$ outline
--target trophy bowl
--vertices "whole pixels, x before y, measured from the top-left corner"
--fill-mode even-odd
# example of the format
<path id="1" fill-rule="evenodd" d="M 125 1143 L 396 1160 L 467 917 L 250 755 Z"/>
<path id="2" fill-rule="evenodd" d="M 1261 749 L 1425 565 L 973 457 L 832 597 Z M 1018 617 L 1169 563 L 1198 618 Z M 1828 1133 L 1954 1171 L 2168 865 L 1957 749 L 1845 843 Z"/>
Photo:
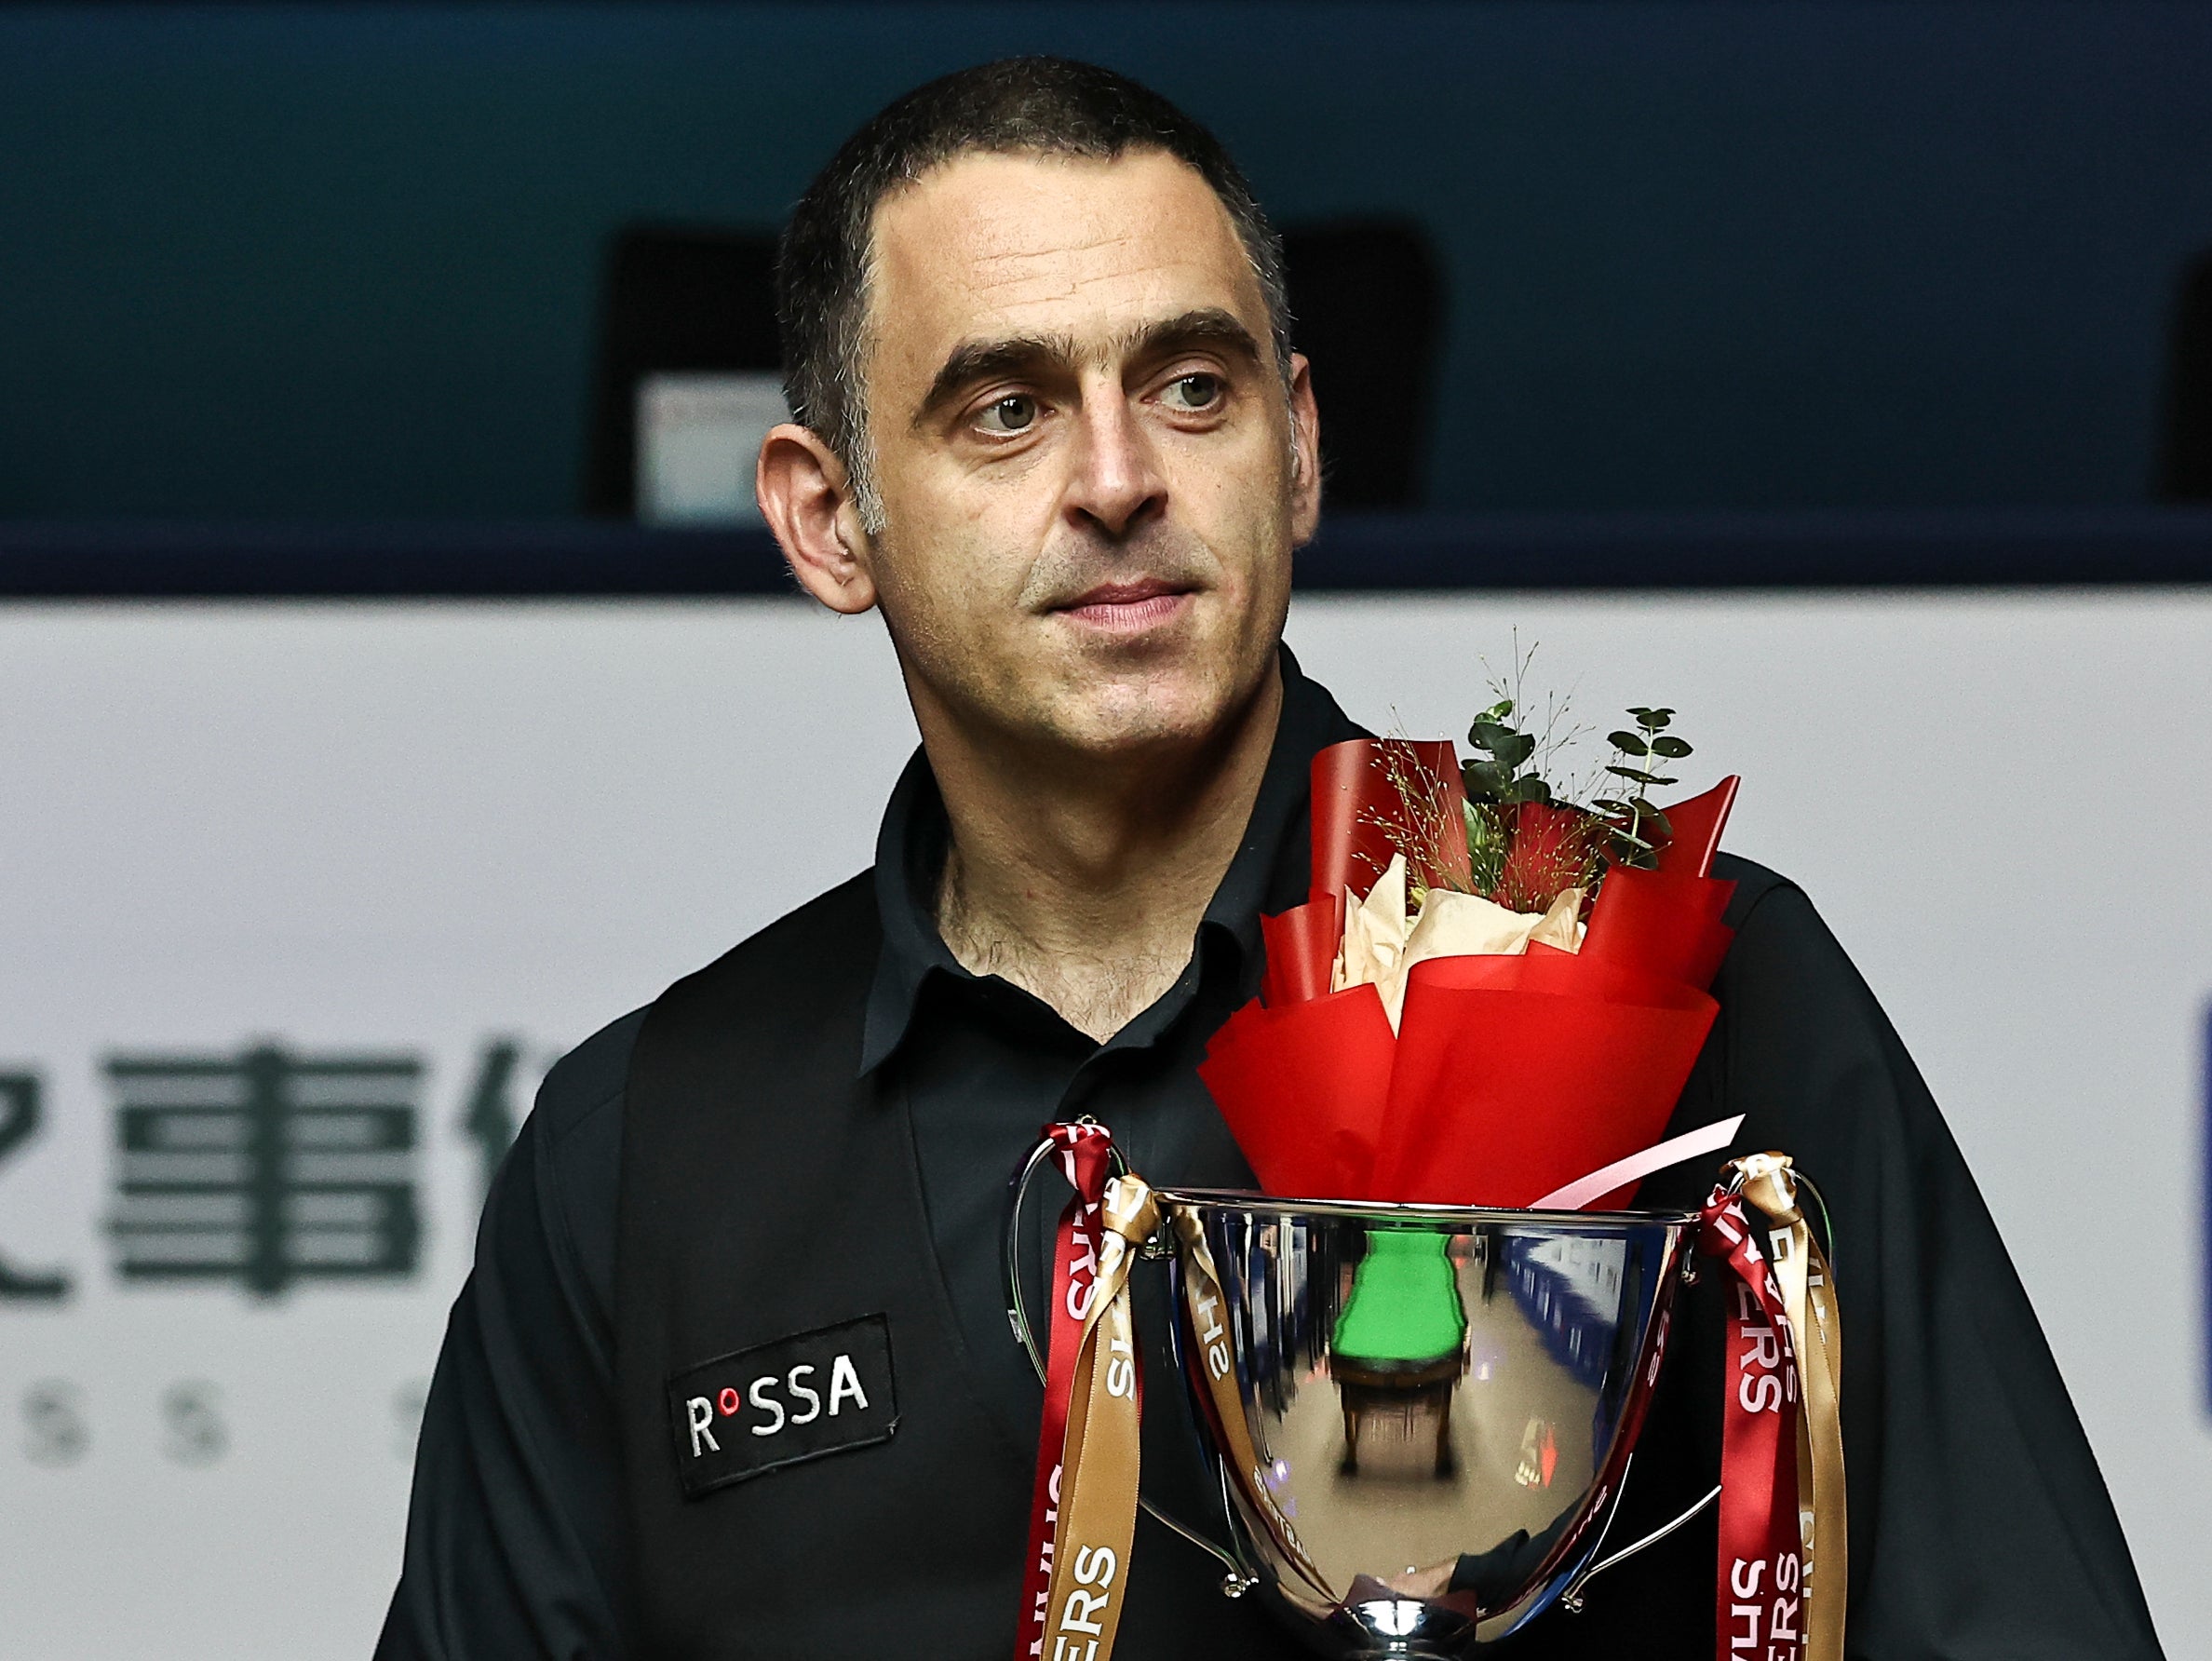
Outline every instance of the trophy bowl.
<path id="1" fill-rule="evenodd" d="M 1688 1212 L 1550 1212 L 1269 1198 L 1243 1192 L 1155 1190 L 1172 1245 L 1176 1354 L 1228 1514 L 1234 1558 L 1249 1587 L 1322 1653 L 1338 1657 L 1460 1657 L 1506 1638 L 1562 1599 L 1574 1608 L 1582 1580 L 1669 1532 L 1699 1508 L 1600 1562 L 1598 1556 L 1659 1368 L 1675 1290 L 1689 1274 L 1697 1217 Z"/>

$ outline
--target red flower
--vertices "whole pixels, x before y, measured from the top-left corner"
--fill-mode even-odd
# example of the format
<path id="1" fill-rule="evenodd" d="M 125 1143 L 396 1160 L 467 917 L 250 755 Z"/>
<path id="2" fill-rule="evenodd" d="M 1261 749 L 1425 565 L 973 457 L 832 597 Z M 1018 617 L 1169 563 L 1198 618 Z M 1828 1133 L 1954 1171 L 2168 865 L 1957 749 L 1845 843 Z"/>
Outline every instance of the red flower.
<path id="1" fill-rule="evenodd" d="M 1509 910 L 1525 913 L 1544 912 L 1560 892 L 1576 886 L 1587 891 L 1593 884 L 1597 853 L 1604 834 L 1604 823 L 1585 810 L 1558 803 L 1527 803 L 1505 807 L 1501 811 L 1509 838 L 1497 889 L 1488 898 Z"/>

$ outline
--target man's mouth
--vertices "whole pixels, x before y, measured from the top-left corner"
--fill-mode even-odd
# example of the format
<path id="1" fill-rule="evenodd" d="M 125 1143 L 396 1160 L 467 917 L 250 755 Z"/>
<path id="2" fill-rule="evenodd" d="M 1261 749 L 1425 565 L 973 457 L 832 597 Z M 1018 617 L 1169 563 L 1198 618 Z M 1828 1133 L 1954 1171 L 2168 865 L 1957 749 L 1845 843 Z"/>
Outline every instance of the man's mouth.
<path id="1" fill-rule="evenodd" d="M 1054 611 L 1089 628 L 1119 633 L 1139 632 L 1170 620 L 1186 607 L 1195 587 L 1193 584 L 1149 577 L 1098 585 Z"/>

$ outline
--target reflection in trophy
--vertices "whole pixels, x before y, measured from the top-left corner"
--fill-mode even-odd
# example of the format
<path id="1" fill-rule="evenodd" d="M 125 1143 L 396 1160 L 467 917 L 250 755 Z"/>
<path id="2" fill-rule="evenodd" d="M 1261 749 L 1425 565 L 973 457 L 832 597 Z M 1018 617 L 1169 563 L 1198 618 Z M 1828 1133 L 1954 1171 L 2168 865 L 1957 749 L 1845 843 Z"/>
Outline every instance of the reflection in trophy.
<path id="1" fill-rule="evenodd" d="M 1369 1447 L 1368 1475 L 1378 1476 L 1396 1463 L 1377 1460 L 1378 1443 L 1409 1445 L 1421 1452 L 1435 1478 L 1450 1479 L 1457 1467 L 1450 1441 L 1450 1407 L 1458 1379 L 1466 1367 L 1467 1323 L 1450 1255 L 1451 1236 L 1427 1230 L 1368 1231 L 1362 1258 L 1353 1271 L 1329 1357 L 1329 1371 L 1339 1390 L 1344 1438 L 1342 1469 L 1346 1476 L 1358 1476 L 1363 1439 Z"/>
<path id="2" fill-rule="evenodd" d="M 1239 1193 L 1156 1191 L 1174 1238 L 1178 1350 L 1228 1507 L 1234 1556 L 1269 1602 L 1326 1654 L 1342 1656 L 1458 1656 L 1507 1637 L 1605 1565 L 1596 1560 L 1658 1366 L 1665 1324 L 1696 1223 L 1692 1213 L 1552 1213 L 1271 1199 Z M 1198 1361 L 1192 1310 L 1217 1295 L 1225 1311 L 1232 1367 L 1217 1377 Z"/>

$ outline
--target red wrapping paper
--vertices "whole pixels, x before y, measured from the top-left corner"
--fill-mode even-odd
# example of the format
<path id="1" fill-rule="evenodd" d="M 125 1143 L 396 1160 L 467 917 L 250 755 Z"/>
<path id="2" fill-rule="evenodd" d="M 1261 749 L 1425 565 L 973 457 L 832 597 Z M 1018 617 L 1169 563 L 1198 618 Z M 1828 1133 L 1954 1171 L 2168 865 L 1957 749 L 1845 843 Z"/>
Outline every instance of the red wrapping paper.
<path id="1" fill-rule="evenodd" d="M 1250 1004 L 1218 1033 L 1200 1070 L 1266 1192 L 1286 1196 L 1382 1197 L 1370 1190 L 1376 1146 L 1391 1081 L 1396 1044 L 1381 997 L 1372 984 L 1275 1009 Z"/>
<path id="2" fill-rule="evenodd" d="M 1406 852 L 1414 881 L 1423 884 L 1446 875 L 1464 886 L 1470 873 L 1462 819 L 1464 799 L 1458 764 L 1450 741 L 1353 740 L 1324 748 L 1311 763 L 1313 893 L 1342 898 L 1350 890 L 1364 895 L 1385 870 L 1395 853 Z M 1419 785 L 1417 805 L 1393 783 L 1394 776 Z M 1326 947 L 1332 961 L 1339 942 L 1333 937 Z"/>
<path id="3" fill-rule="evenodd" d="M 1579 953 L 1534 946 L 1527 955 L 1435 958 L 1412 969 L 1396 1036 L 1374 987 L 1329 992 L 1346 898 L 1366 892 L 1395 851 L 1410 850 L 1415 871 L 1467 872 L 1457 765 L 1449 744 L 1360 740 L 1327 749 L 1314 761 L 1314 893 L 1306 905 L 1261 922 L 1268 957 L 1261 996 L 1225 1022 L 1199 1070 L 1264 1190 L 1275 1195 L 1523 1207 L 1570 1181 L 1659 1141 L 1718 1009 L 1706 991 L 1732 938 L 1720 918 L 1734 885 L 1707 874 L 1737 780 L 1669 810 L 1674 835 L 1653 872 L 1617 868 L 1605 876 Z M 1401 784 L 1417 783 L 1410 814 Z"/>
<path id="4" fill-rule="evenodd" d="M 1305 905 L 1261 921 L 1266 965 L 1260 996 L 1269 1009 L 1321 998 L 1330 993 L 1330 971 L 1342 927 L 1343 908 L 1342 896 L 1317 895 Z"/>

